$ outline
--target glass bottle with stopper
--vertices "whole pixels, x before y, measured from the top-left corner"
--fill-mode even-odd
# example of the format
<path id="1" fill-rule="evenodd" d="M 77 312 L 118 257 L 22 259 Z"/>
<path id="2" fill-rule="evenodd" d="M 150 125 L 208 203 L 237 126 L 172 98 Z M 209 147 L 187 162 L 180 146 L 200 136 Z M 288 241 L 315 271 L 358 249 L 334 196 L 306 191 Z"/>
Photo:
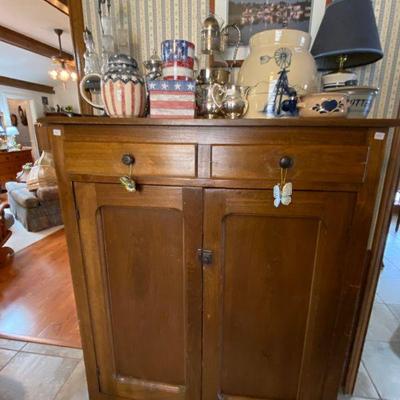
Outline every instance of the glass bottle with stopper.
<path id="1" fill-rule="evenodd" d="M 115 44 L 113 34 L 112 25 L 111 4 L 111 0 L 98 0 L 98 13 L 100 21 L 102 37 L 102 44 L 101 63 L 102 73 L 104 73 L 108 65 L 108 60 L 110 55 L 114 54 L 115 50 Z"/>
<path id="2" fill-rule="evenodd" d="M 99 56 L 96 51 L 93 38 L 92 32 L 86 27 L 83 34 L 84 41 L 86 50 L 84 54 L 84 71 L 85 75 L 99 74 L 101 69 L 100 63 Z M 89 90 L 92 95 L 100 94 L 100 87 L 101 85 L 100 78 L 93 77 L 92 79 L 86 81 L 85 88 Z"/>

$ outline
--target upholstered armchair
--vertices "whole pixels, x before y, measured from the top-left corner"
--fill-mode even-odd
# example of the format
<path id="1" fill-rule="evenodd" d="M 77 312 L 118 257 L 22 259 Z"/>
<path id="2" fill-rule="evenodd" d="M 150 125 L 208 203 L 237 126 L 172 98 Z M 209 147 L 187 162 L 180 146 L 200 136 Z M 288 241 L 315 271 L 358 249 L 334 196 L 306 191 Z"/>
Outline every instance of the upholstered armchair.
<path id="1" fill-rule="evenodd" d="M 2 203 L 0 206 L 0 267 L 6 264 L 7 261 L 13 256 L 14 252 L 11 248 L 5 246 L 6 241 L 8 240 L 11 235 L 10 227 L 14 224 L 14 217 L 10 214 L 6 214 L 4 210 L 10 206 L 6 203 Z"/>

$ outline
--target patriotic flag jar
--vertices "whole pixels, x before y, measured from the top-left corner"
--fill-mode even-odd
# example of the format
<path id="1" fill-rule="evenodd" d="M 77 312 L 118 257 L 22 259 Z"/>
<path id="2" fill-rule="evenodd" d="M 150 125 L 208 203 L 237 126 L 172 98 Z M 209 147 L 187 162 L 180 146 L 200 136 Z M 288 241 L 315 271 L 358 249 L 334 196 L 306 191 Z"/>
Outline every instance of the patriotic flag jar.
<path id="1" fill-rule="evenodd" d="M 195 59 L 195 45 L 192 43 L 185 40 L 166 40 L 162 42 L 163 79 L 168 80 L 178 80 L 189 81 L 193 80 L 193 74 Z"/>
<path id="2" fill-rule="evenodd" d="M 148 83 L 148 88 L 150 96 L 150 118 L 194 118 L 195 114 L 195 93 L 196 87 L 195 82 L 190 82 L 178 80 L 156 80 Z"/>
<path id="3" fill-rule="evenodd" d="M 102 75 L 96 73 L 85 75 L 80 83 L 80 92 L 83 98 L 93 107 L 105 110 L 110 117 L 140 117 L 144 115 L 147 100 L 145 84 L 144 80 L 139 72 L 137 62 L 130 56 L 123 54 L 114 54 L 109 57 L 105 73 Z M 88 79 L 101 79 L 101 93 L 102 103 L 98 104 L 91 101 L 88 97 L 85 91 L 85 84 Z"/>

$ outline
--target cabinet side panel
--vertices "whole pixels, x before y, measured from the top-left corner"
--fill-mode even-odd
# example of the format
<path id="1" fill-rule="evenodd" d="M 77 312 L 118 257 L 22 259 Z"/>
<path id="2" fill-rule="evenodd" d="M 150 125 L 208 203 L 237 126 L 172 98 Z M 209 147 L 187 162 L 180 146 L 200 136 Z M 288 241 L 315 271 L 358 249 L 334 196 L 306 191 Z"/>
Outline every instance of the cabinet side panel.
<path id="1" fill-rule="evenodd" d="M 115 370 L 118 376 L 171 384 L 185 384 L 184 367 L 184 298 L 183 239 L 183 220 L 181 211 L 172 209 L 153 209 L 126 207 L 104 206 L 100 210 L 104 244 L 106 269 L 108 285 Z"/>

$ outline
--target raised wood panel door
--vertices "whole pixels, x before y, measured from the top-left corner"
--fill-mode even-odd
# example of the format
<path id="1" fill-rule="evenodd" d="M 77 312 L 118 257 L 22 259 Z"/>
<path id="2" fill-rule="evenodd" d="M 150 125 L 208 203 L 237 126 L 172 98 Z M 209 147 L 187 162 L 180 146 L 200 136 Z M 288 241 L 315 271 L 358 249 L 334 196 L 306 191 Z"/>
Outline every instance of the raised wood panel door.
<path id="1" fill-rule="evenodd" d="M 325 378 L 330 371 L 329 357 L 334 349 L 335 335 L 343 334 L 335 331 L 343 282 L 348 233 L 356 197 L 353 193 L 294 192 L 291 206 L 274 208 L 271 190 L 252 190 L 246 191 L 209 189 L 205 191 L 204 248 L 213 251 L 214 259 L 212 265 L 204 267 L 203 358 L 203 399 L 261 400 L 330 400 L 336 399 L 337 393 L 323 394 Z"/>
<path id="2" fill-rule="evenodd" d="M 202 189 L 166 187 L 142 187 L 139 192 L 129 193 L 119 185 L 87 183 L 75 183 L 76 201 L 80 216 L 79 222 L 81 244 L 84 255 L 93 333 L 99 378 L 99 391 L 113 398 L 119 396 L 128 399 L 158 399 L 200 400 L 201 374 L 201 303 L 202 273 L 196 254 L 202 243 Z"/>

